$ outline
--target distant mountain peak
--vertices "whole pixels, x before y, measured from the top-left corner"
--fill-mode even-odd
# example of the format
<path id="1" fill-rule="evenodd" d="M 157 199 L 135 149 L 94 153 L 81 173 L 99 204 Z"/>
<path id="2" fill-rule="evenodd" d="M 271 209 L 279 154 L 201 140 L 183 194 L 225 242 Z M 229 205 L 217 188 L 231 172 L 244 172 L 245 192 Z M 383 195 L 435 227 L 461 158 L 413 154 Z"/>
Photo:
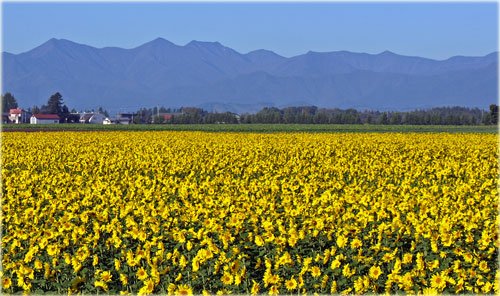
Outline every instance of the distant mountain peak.
<path id="1" fill-rule="evenodd" d="M 282 56 L 278 54 L 273 51 L 264 49 L 257 49 L 259 50 L 254 50 L 247 53 L 246 55 L 263 55 L 274 56 L 283 58 Z"/>
<path id="2" fill-rule="evenodd" d="M 329 52 L 325 52 L 311 51 L 312 50 L 308 51 L 305 55 L 305 56 L 310 57 L 315 57 L 322 56 L 330 54 Z"/>
<path id="3" fill-rule="evenodd" d="M 45 42 L 45 44 L 54 43 L 55 43 L 61 39 L 58 39 L 54 37 L 52 38 L 51 38 Z"/>
<path id="4" fill-rule="evenodd" d="M 168 40 L 165 39 L 161 37 L 158 37 L 148 43 L 161 43 L 174 44 Z"/>
<path id="5" fill-rule="evenodd" d="M 276 54 L 274 52 L 269 50 L 263 49 L 256 49 L 258 50 L 254 50 L 247 53 L 247 54 L 254 53 L 272 53 Z"/>
<path id="6" fill-rule="evenodd" d="M 382 52 L 377 55 L 387 55 L 385 56 L 394 55 L 398 55 L 396 54 L 395 53 L 388 50 L 386 50 Z"/>
<path id="7" fill-rule="evenodd" d="M 62 38 L 58 39 L 56 38 L 52 38 L 43 44 L 65 45 L 69 45 L 84 46 L 89 46 L 87 45 L 78 43 L 67 39 Z"/>
<path id="8" fill-rule="evenodd" d="M 241 54 L 231 48 L 225 46 L 218 42 L 210 42 L 193 40 L 184 46 L 185 48 L 197 51 L 204 52 L 208 52 L 212 54 L 221 55 L 239 55 Z"/>
<path id="9" fill-rule="evenodd" d="M 63 43 L 63 39 L 51 38 L 36 48 L 48 47 L 52 47 L 57 46 L 62 43 Z"/>
<path id="10" fill-rule="evenodd" d="M 223 47 L 222 43 L 216 42 L 200 41 L 196 40 L 193 40 L 186 44 L 186 47 Z"/>
<path id="11" fill-rule="evenodd" d="M 144 44 L 138 47 L 159 47 L 172 46 L 176 46 L 175 44 L 163 38 L 159 37 L 155 39 Z"/>
<path id="12" fill-rule="evenodd" d="M 39 46 L 31 50 L 26 52 L 26 54 L 33 54 L 36 56 L 40 56 L 48 53 L 54 51 L 70 51 L 75 49 L 84 48 L 92 48 L 87 45 L 81 44 L 65 39 L 52 38 L 47 41 Z"/>

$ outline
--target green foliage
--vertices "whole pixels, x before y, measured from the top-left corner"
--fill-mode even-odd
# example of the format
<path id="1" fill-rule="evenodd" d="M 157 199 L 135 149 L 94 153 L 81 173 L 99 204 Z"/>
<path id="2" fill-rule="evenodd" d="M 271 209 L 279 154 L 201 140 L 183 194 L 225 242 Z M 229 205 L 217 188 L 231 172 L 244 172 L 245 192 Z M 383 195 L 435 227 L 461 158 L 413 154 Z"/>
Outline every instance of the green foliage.
<path id="1" fill-rule="evenodd" d="M 386 112 L 384 112 L 380 118 L 379 123 L 382 124 L 388 124 L 389 118 L 388 120 L 388 116 Z"/>
<path id="2" fill-rule="evenodd" d="M 41 113 L 41 109 L 39 107 L 35 105 L 36 106 L 34 106 L 30 109 L 31 113 L 36 114 Z"/>
<path id="3" fill-rule="evenodd" d="M 498 105 L 493 104 L 491 105 L 490 106 L 490 116 L 491 124 L 497 125 L 498 123 Z"/>
<path id="4" fill-rule="evenodd" d="M 301 107 L 289 107 L 281 109 L 275 108 L 264 108 L 256 114 L 243 114 L 241 118 L 241 123 L 283 123 L 306 124 L 373 124 L 373 123 L 385 125 L 389 124 L 394 125 L 466 125 L 491 124 L 494 112 L 487 113 L 477 108 L 453 107 L 440 107 L 423 110 L 418 110 L 403 112 L 389 111 L 385 112 L 365 110 L 366 111 L 359 111 L 354 109 L 322 108 L 318 108 L 315 106 L 303 106 Z"/>
<path id="5" fill-rule="evenodd" d="M 63 110 L 63 104 L 62 95 L 58 92 L 54 94 L 48 99 L 47 105 L 42 106 L 42 113 L 51 114 L 61 114 Z"/>
<path id="6" fill-rule="evenodd" d="M 3 95 L 2 96 L 2 112 L 7 113 L 5 112 L 9 112 L 10 109 L 13 109 L 18 108 L 18 104 L 15 98 L 11 93 L 8 92 Z"/>
<path id="7" fill-rule="evenodd" d="M 97 111 L 98 113 L 102 114 L 107 117 L 108 117 L 110 116 L 107 110 L 106 110 L 101 107 L 99 107 Z"/>
<path id="8" fill-rule="evenodd" d="M 61 122 L 68 122 L 68 118 L 70 114 L 68 107 L 63 103 L 62 95 L 58 92 L 57 92 L 51 96 L 48 100 L 47 105 L 43 105 L 41 109 L 41 113 L 50 114 L 57 114 L 61 118 Z"/>

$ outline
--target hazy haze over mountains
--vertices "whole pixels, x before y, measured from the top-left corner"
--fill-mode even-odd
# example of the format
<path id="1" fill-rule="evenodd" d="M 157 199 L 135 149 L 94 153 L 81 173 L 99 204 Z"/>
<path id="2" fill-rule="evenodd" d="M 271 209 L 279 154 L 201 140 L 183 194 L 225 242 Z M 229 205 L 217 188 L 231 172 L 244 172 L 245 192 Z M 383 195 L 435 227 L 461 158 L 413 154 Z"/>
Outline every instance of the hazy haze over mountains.
<path id="1" fill-rule="evenodd" d="M 11 92 L 23 108 L 44 104 L 50 95 L 59 91 L 70 108 L 91 109 L 101 106 L 113 111 L 135 110 L 141 107 L 163 106 L 168 107 L 199 106 L 211 111 L 254 112 L 265 106 L 315 105 L 321 107 L 403 110 L 439 106 L 464 106 L 485 108 L 498 100 L 498 53 L 492 53 L 483 57 L 469 57 L 457 56 L 441 61 L 417 57 L 402 56 L 388 51 L 377 54 L 356 53 L 345 51 L 319 53 L 311 51 L 295 57 L 286 58 L 264 49 L 242 54 L 217 42 L 192 41 L 181 47 L 162 38 L 158 38 L 135 48 L 127 49 L 112 47 L 96 48 L 62 39 L 53 39 L 27 52 L 19 54 L 3 53 L 3 92 Z"/>

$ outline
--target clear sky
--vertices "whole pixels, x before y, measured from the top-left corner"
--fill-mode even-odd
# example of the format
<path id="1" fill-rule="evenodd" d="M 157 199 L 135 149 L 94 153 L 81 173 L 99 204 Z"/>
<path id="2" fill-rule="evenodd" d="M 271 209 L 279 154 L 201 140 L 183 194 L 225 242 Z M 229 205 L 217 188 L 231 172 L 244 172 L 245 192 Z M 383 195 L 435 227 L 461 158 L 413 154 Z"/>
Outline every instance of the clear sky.
<path id="1" fill-rule="evenodd" d="M 132 3 L 128 2 L 102 3 L 71 3 L 67 2 L 43 3 L 2 2 L 2 50 L 14 53 L 26 52 L 51 38 L 63 38 L 97 47 L 115 46 L 126 48 L 133 48 L 160 36 L 182 46 L 192 40 L 217 41 L 242 53 L 262 48 L 272 50 L 281 55 L 288 57 L 312 51 L 329 51 L 346 50 L 356 52 L 379 53 L 386 49 L 399 54 L 441 59 L 456 55 L 481 56 L 498 50 L 498 4 L 494 2 L 473 3 L 427 2 L 344 3 L 340 2 L 322 3 L 233 3 L 229 2 L 209 3 L 176 3 L 172 2 Z"/>

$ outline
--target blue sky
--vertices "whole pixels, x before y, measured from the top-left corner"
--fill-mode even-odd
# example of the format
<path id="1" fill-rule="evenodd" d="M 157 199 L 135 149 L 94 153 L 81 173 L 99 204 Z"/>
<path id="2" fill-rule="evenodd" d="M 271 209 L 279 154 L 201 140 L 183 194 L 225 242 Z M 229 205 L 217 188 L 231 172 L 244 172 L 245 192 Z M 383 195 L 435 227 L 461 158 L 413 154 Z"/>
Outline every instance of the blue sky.
<path id="1" fill-rule="evenodd" d="M 263 48 L 272 50 L 281 55 L 288 57 L 312 51 L 330 51 L 345 50 L 357 52 L 378 53 L 387 50 L 400 54 L 440 59 L 445 59 L 453 55 L 481 56 L 498 50 L 498 6 L 497 2 L 477 3 L 428 2 L 348 3 L 335 2 L 327 3 L 181 3 L 130 3 L 125 2 L 105 3 L 39 3 L 3 2 L 2 7 L 2 50 L 14 53 L 26 52 L 53 37 L 67 39 L 97 47 L 114 46 L 126 48 L 133 48 L 160 36 L 182 46 L 192 40 L 217 41 L 242 53 Z"/>

